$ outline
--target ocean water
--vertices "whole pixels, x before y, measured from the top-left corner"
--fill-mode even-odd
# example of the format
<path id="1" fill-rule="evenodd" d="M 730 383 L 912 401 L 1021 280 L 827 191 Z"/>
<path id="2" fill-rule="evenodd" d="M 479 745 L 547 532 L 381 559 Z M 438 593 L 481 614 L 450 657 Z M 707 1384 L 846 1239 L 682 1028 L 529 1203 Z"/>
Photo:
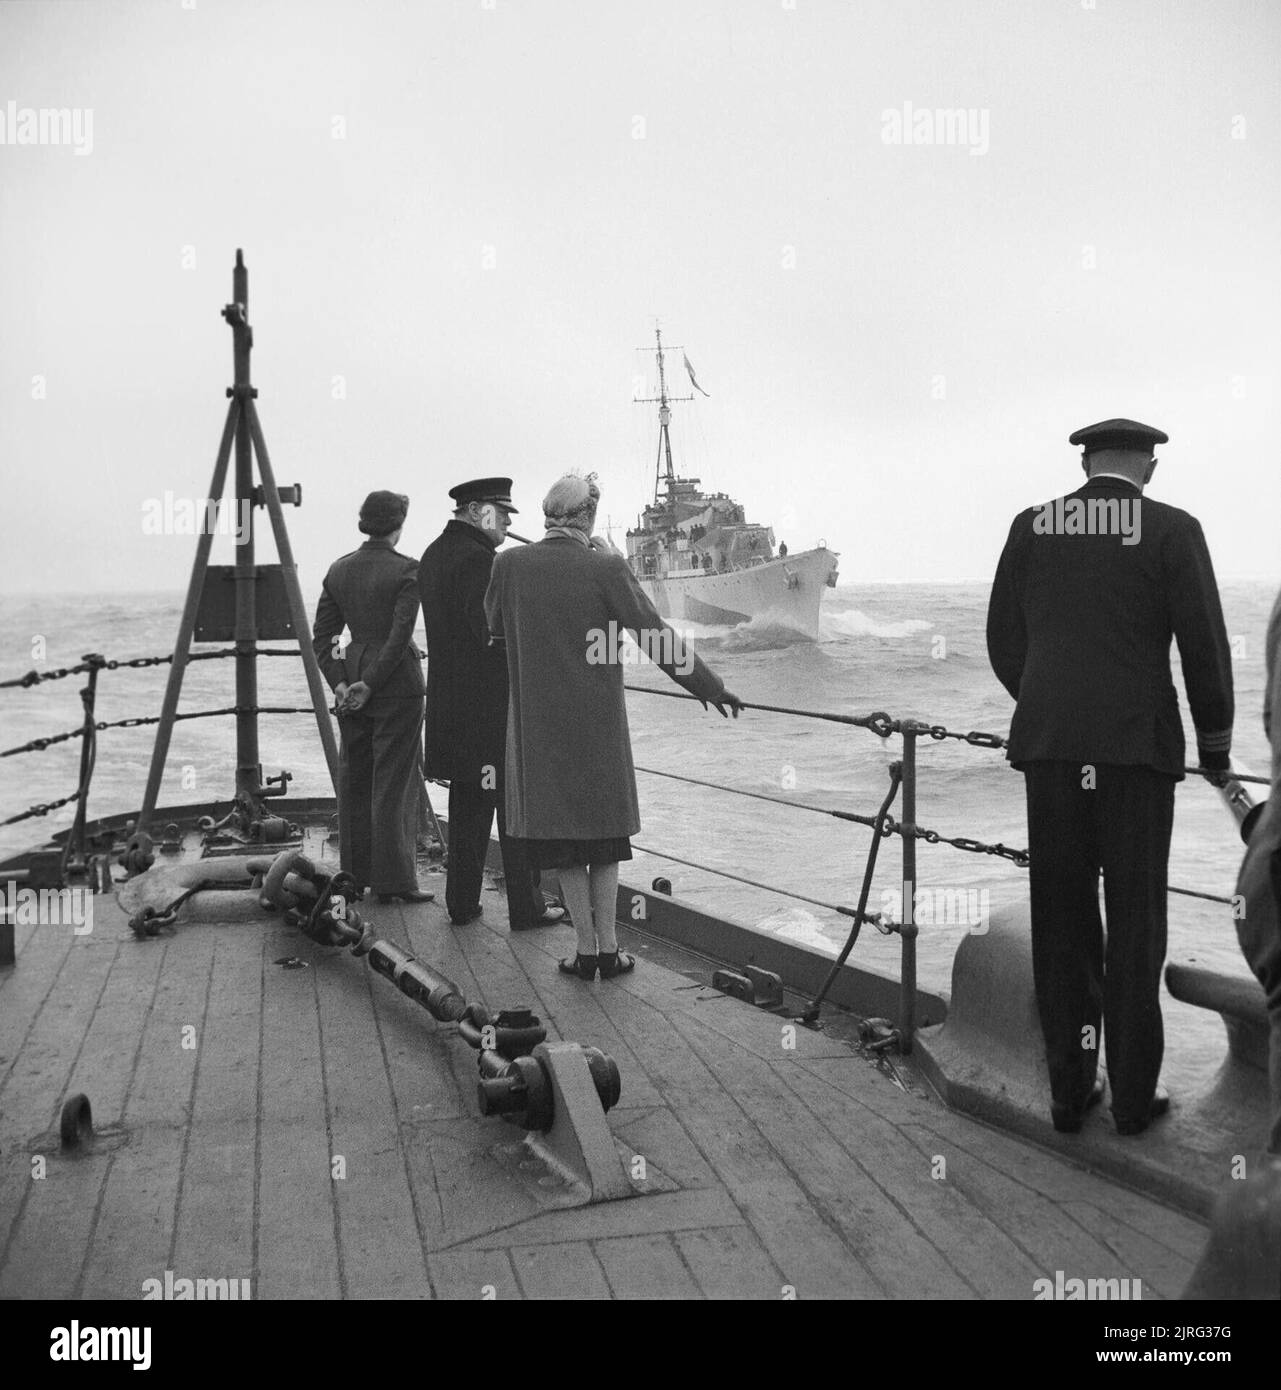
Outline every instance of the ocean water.
<path id="1" fill-rule="evenodd" d="M 838 713 L 891 712 L 962 730 L 1007 731 L 1012 704 L 988 668 L 984 641 L 987 583 L 846 585 L 825 594 L 818 642 L 768 628 L 687 628 L 701 656 L 747 701 Z M 643 827 L 635 843 L 705 866 L 697 869 L 639 852 L 624 878 L 646 883 L 659 874 L 671 879 L 675 893 L 718 914 L 836 952 L 849 930 L 849 919 L 786 893 L 828 904 L 855 905 L 871 838 L 868 829 L 812 811 L 779 806 L 638 771 Z M 873 814 L 888 788 L 888 765 L 901 755 L 901 740 L 834 724 L 749 710 L 735 722 L 691 702 L 634 693 L 627 697 L 636 765 L 817 807 Z M 0 597 L 0 678 L 73 663 L 92 650 L 119 659 L 170 651 L 177 630 L 182 594 Z M 1024 847 L 1026 835 L 1022 780 L 998 752 L 949 741 L 920 741 L 917 822 L 950 835 Z M 1212 787 L 1192 777 L 1179 785 L 1171 862 L 1171 883 L 1212 893 L 1231 893 L 1242 850 L 1234 822 Z M 1238 643 L 1235 755 L 1259 773 L 1271 762 L 1262 727 L 1263 637 L 1274 594 L 1269 584 L 1229 583 L 1222 588 L 1228 631 Z M 175 727 L 161 804 L 228 797 L 232 783 L 235 732 L 230 718 L 181 722 Z M 917 878 L 922 888 L 965 893 L 964 903 L 998 913 L 1025 895 L 1026 871 L 998 858 L 920 843 Z M 155 728 L 103 731 L 89 805 L 90 816 L 136 809 L 141 800 Z M 0 693 L 0 750 L 78 725 L 80 677 Z M 78 773 L 79 739 L 44 752 L 0 759 L 0 819 L 73 790 Z M 293 795 L 327 795 L 330 789 L 313 719 L 303 715 L 264 717 L 259 724 L 264 772 L 291 771 Z M 1227 908 L 1175 897 L 1171 905 L 1171 954 L 1245 974 Z M 168 667 L 102 673 L 97 717 L 107 720 L 159 712 Z M 970 927 L 965 921 L 922 923 L 918 949 L 921 985 L 946 990 L 953 953 Z M 208 661 L 188 668 L 181 711 L 234 704 L 232 661 Z M 308 699 L 300 662 L 272 658 L 259 664 L 259 703 L 304 706 Z M 72 806 L 40 819 L 0 828 L 0 854 L 11 854 L 72 823 Z M 901 840 L 883 840 L 869 906 L 880 910 L 900 880 Z M 851 960 L 896 975 L 899 942 L 867 928 Z M 657 669 L 640 660 L 629 681 L 673 689 Z M 716 868 L 784 891 L 771 893 L 717 877 Z M 43 664 L 31 659 L 38 638 L 46 645 Z"/>

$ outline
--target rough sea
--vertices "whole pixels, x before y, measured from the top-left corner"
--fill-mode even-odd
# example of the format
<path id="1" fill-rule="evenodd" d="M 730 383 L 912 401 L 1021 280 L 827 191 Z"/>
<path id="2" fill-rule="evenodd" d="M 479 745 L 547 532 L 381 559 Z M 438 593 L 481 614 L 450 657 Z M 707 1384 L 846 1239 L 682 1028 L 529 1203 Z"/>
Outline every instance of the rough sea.
<path id="1" fill-rule="evenodd" d="M 670 877 L 675 894 L 722 916 L 837 952 L 850 922 L 832 910 L 784 896 L 789 892 L 827 904 L 855 905 L 871 836 L 867 829 L 832 817 L 693 785 L 638 770 L 654 769 L 826 809 L 873 814 L 888 788 L 888 765 L 901 754 L 901 741 L 856 728 L 752 710 L 733 722 L 692 702 L 636 693 L 627 696 L 644 826 L 634 843 L 784 890 L 771 893 L 639 852 L 623 881 Z M 987 583 L 925 584 L 842 585 L 824 595 L 820 640 L 810 643 L 773 628 L 687 628 L 701 655 L 745 701 L 818 711 L 917 717 L 959 731 L 1007 732 L 1013 705 L 988 668 L 984 644 Z M 172 651 L 182 594 L 0 596 L 0 679 L 75 662 L 92 650 L 120 659 Z M 918 823 L 946 834 L 1023 848 L 1027 843 L 1022 779 L 998 751 L 924 738 L 919 744 Z M 993 856 L 920 843 L 917 875 L 922 889 L 945 890 L 954 920 L 921 924 L 918 973 L 922 987 L 947 990 L 952 957 L 976 907 L 995 916 L 1025 895 L 1026 871 Z M 1231 894 L 1242 851 L 1235 822 L 1212 787 L 1190 776 L 1177 791 L 1171 883 L 1216 894 Z M 1263 636 L 1275 593 L 1270 583 L 1226 583 L 1222 591 L 1229 635 L 1234 639 L 1237 707 L 1233 757 L 1264 775 L 1271 762 L 1262 726 Z M 181 721 L 175 728 L 161 805 L 228 797 L 235 760 L 231 719 Z M 155 728 L 101 732 L 89 806 L 90 817 L 139 807 Z M 80 677 L 0 693 L 0 750 L 78 726 Z M 45 751 L 0 759 L 0 819 L 75 789 L 80 743 L 74 739 Z M 297 715 L 262 718 L 259 741 L 266 775 L 289 769 L 292 795 L 331 794 L 313 719 Z M 1245 975 L 1227 907 L 1175 896 L 1171 900 L 1171 955 Z M 102 673 L 97 717 L 108 721 L 159 711 L 168 667 Z M 201 710 L 234 704 L 232 661 L 207 661 L 189 666 L 180 710 Z M 260 662 L 260 704 L 306 705 L 301 663 L 275 658 Z M 10 855 L 71 824 L 73 807 L 0 829 L 0 856 Z M 899 941 L 864 928 L 851 961 L 896 976 Z M 900 840 L 884 840 L 869 906 L 879 911 L 900 880 Z M 1217 1057 L 1222 1051 L 1222 1029 L 1214 1016 L 1197 1014 L 1185 1024 Z M 634 684 L 676 688 L 643 659 L 627 676 Z M 1195 751 L 1175 648 L 1175 676 L 1193 758 Z M 33 642 L 44 639 L 44 661 L 32 660 Z M 446 792 L 432 788 L 442 810 Z"/>

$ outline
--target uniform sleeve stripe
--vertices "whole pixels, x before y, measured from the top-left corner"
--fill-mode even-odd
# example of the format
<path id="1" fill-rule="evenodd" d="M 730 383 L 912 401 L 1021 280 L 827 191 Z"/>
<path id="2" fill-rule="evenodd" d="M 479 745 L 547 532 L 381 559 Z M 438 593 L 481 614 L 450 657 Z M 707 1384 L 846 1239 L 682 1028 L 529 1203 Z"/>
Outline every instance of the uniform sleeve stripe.
<path id="1" fill-rule="evenodd" d="M 1232 729 L 1208 733 L 1197 731 L 1197 743 L 1199 747 L 1211 751 L 1226 751 L 1231 747 Z"/>

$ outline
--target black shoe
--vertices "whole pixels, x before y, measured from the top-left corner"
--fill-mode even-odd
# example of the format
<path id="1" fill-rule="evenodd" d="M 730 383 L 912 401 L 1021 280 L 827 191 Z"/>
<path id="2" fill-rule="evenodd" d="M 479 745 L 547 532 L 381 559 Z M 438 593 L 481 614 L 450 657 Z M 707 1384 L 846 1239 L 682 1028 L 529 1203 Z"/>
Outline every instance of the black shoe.
<path id="1" fill-rule="evenodd" d="M 1072 1134 L 1079 1133 L 1082 1128 L 1085 1113 L 1099 1105 L 1103 1099 L 1105 1087 L 1104 1078 L 1096 1076 L 1089 1095 L 1080 1110 L 1072 1110 L 1052 1102 L 1051 1110 L 1055 1131 Z"/>
<path id="2" fill-rule="evenodd" d="M 1153 1121 L 1167 1114 L 1170 1108 L 1170 1097 L 1168 1091 L 1162 1086 L 1158 1084 L 1146 1117 L 1131 1118 L 1114 1115 L 1114 1120 L 1118 1136 L 1133 1136 L 1144 1132 Z"/>
<path id="3" fill-rule="evenodd" d="M 409 903 L 424 903 L 434 901 L 434 894 L 420 890 L 416 889 L 401 892 L 389 893 L 377 893 L 377 899 L 379 903 L 388 904 L 398 901 Z"/>
<path id="4" fill-rule="evenodd" d="M 598 958 L 596 954 L 586 955 L 578 952 L 573 961 L 561 959 L 558 965 L 559 972 L 566 975 L 575 976 L 586 981 L 592 981 L 596 976 L 598 964 Z"/>
<path id="5" fill-rule="evenodd" d="M 604 979 L 612 978 L 619 975 L 629 973 L 635 969 L 636 961 L 634 956 L 619 951 L 608 953 L 601 952 L 598 957 L 598 965 L 600 977 Z"/>
<path id="6" fill-rule="evenodd" d="M 460 916 L 455 916 L 451 915 L 451 923 L 456 926 L 468 925 L 481 917 L 483 913 L 483 907 L 479 905 Z"/>

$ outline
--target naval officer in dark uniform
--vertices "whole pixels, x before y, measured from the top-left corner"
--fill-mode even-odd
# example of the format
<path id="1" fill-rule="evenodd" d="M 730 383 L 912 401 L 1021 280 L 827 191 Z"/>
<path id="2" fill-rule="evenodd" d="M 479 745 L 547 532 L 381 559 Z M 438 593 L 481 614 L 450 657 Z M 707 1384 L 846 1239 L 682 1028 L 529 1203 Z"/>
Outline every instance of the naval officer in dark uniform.
<path id="1" fill-rule="evenodd" d="M 1016 701 L 1007 758 L 1025 774 L 1029 836 L 1033 971 L 1051 1084 L 1053 1124 L 1063 1132 L 1079 1131 L 1085 1110 L 1103 1096 L 1097 1071 L 1099 1027 L 1102 1021 L 1117 1132 L 1137 1135 L 1169 1107 L 1169 1096 L 1157 1086 L 1164 1046 L 1159 990 L 1166 945 L 1167 870 L 1175 785 L 1183 776 L 1186 746 L 1169 657 L 1171 638 L 1177 639 L 1202 769 L 1227 769 L 1234 709 L 1230 653 L 1210 556 L 1198 521 L 1177 508 L 1141 497 L 1157 463 L 1151 450 L 1168 435 L 1133 421 L 1113 418 L 1072 434 L 1089 481 L 1074 494 L 1020 513 L 1013 521 L 993 584 L 987 621 L 988 652 L 994 673 Z M 1107 921 L 1106 945 L 1097 901 L 1102 872 Z"/>
<path id="2" fill-rule="evenodd" d="M 420 785 L 420 747 L 424 688 L 419 654 L 412 639 L 419 604 L 414 560 L 395 551 L 407 511 L 408 497 L 381 490 L 367 496 L 359 514 L 359 528 L 368 538 L 359 548 L 334 562 L 325 578 L 313 630 L 313 648 L 322 671 L 337 696 L 341 741 L 338 796 L 341 865 L 363 887 L 372 887 L 382 901 L 428 902 L 434 896 L 418 889 L 415 852 Z M 338 648 L 344 626 L 352 636 L 344 652 Z"/>
<path id="3" fill-rule="evenodd" d="M 451 488 L 455 516 L 422 556 L 417 573 L 428 646 L 425 776 L 449 782 L 447 906 L 452 923 L 461 925 L 480 917 L 483 874 L 493 821 L 497 813 L 510 925 L 515 930 L 551 924 L 564 918 L 564 909 L 547 905 L 522 843 L 507 836 L 503 789 L 508 702 L 508 675 L 505 649 L 491 643 L 483 605 L 496 549 L 506 538 L 510 515 L 515 514 L 509 478 L 482 478 Z"/>

